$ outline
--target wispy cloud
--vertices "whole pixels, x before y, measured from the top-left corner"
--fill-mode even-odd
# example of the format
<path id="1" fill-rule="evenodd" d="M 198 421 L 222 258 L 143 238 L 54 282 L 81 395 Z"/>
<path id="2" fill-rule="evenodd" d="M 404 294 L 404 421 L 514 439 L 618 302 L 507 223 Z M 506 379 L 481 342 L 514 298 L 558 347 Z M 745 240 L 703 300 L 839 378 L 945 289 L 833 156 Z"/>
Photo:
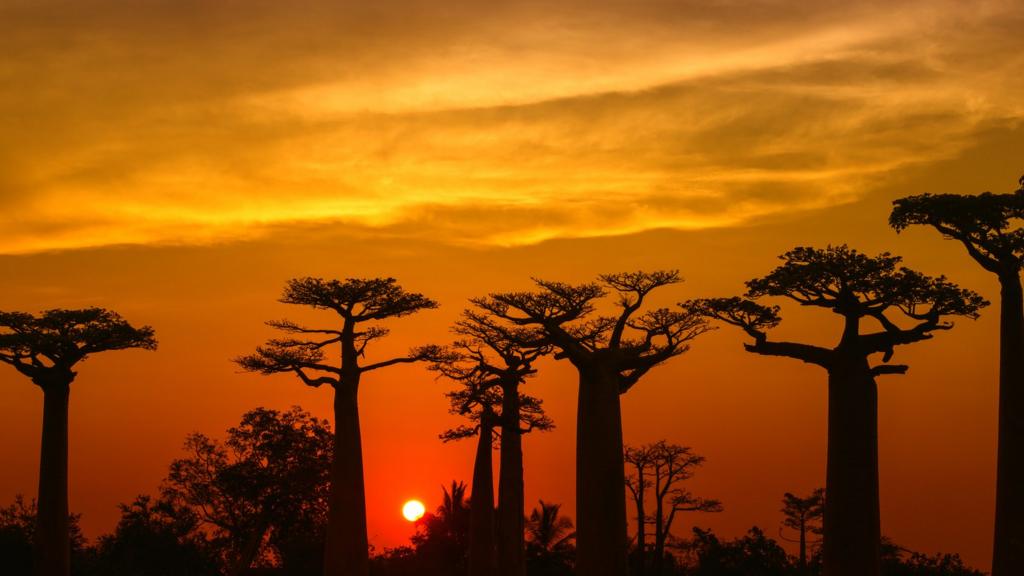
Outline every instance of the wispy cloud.
<path id="1" fill-rule="evenodd" d="M 17 57 L 0 61 L 0 80 L 19 89 L 0 93 L 0 252 L 21 252 L 123 243 L 199 243 L 252 237 L 282 225 L 337 221 L 365 233 L 425 235 L 451 242 L 517 244 L 557 237 L 625 233 L 660 227 L 693 228 L 736 225 L 782 212 L 816 209 L 858 199 L 873 179 L 907 165 L 951 156 L 968 146 L 980 126 L 1021 117 L 1024 9 L 1014 2 L 953 3 L 643 2 L 531 3 L 420 2 L 398 0 L 369 7 L 340 4 L 153 2 L 126 10 L 111 3 L 8 3 L 0 12 L 0 49 Z"/>

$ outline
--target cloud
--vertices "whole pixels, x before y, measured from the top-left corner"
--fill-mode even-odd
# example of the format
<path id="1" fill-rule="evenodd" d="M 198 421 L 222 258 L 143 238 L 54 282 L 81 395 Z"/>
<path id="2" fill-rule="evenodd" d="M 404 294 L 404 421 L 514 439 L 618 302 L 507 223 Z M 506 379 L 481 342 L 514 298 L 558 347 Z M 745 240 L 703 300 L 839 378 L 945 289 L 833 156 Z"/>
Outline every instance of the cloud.
<path id="1" fill-rule="evenodd" d="M 0 62 L 0 79 L 17 88 L 0 93 L 0 252 L 22 252 L 124 243 L 198 243 L 249 238 L 280 227 L 338 221 L 361 233 L 429 237 L 455 243 L 519 244 L 552 238 L 634 232 L 645 229 L 731 226 L 786 212 L 817 209 L 855 200 L 878 178 L 902 167 L 957 155 L 987 125 L 1020 119 L 1024 52 L 1018 35 L 1024 11 L 1012 2 L 982 2 L 967 9 L 956 3 L 903 2 L 898 9 L 876 2 L 563 2 L 436 3 L 405 0 L 362 6 L 352 3 L 277 3 L 150 2 L 127 9 L 109 2 L 8 3 L 0 12 L 0 50 L 16 56 Z"/>

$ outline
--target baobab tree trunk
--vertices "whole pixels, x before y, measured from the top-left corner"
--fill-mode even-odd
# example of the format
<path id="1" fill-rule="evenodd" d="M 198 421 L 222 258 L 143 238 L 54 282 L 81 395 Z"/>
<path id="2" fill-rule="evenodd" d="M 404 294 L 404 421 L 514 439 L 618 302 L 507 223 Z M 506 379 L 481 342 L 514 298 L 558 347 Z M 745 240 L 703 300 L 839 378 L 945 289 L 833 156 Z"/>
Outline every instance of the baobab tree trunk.
<path id="1" fill-rule="evenodd" d="M 520 427 L 520 408 L 518 387 L 513 385 L 504 385 L 503 390 L 499 485 L 498 563 L 500 572 L 503 576 L 525 576 L 524 499 L 522 438 Z"/>
<path id="2" fill-rule="evenodd" d="M 992 576 L 1009 576 L 1024 574 L 1024 485 L 1024 298 L 1019 273 L 1015 271 L 1000 276 L 1001 292 L 1000 345 L 999 404 L 995 528 Z"/>
<path id="3" fill-rule="evenodd" d="M 469 572 L 470 576 L 492 576 L 496 573 L 494 532 L 495 528 L 494 509 L 494 497 L 492 464 L 492 426 L 487 415 L 482 415 L 474 466 L 470 507 L 470 543 Z"/>
<path id="4" fill-rule="evenodd" d="M 68 415 L 70 382 L 51 382 L 40 385 L 44 393 L 43 423 L 34 554 L 36 576 L 68 576 L 70 572 L 70 553 L 68 487 Z"/>
<path id="5" fill-rule="evenodd" d="M 326 538 L 324 572 L 325 576 L 367 576 L 369 568 L 364 479 L 357 395 L 358 391 L 358 378 L 343 378 L 342 383 L 335 390 L 334 405 L 335 419 L 334 452 L 330 470 L 330 483 L 328 521 Z"/>
<path id="6" fill-rule="evenodd" d="M 627 554 L 628 540 L 626 528 L 624 459 L 618 380 L 615 372 L 591 368 L 581 370 L 580 375 L 577 434 L 577 575 L 582 576 L 624 576 L 627 572 Z"/>
<path id="7" fill-rule="evenodd" d="M 877 387 L 865 358 L 857 358 L 843 362 L 829 371 L 828 406 L 828 444 L 823 543 L 823 576 L 877 576 L 880 572 L 880 527 L 878 473 L 877 406 Z"/>

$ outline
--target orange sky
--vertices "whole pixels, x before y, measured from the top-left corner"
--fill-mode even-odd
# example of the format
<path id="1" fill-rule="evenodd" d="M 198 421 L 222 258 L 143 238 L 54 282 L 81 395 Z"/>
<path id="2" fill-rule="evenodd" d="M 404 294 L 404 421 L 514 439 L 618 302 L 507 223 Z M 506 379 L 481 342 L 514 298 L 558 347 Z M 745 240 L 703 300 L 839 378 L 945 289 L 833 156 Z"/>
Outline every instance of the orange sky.
<path id="1" fill-rule="evenodd" d="M 299 405 L 327 416 L 330 395 L 292 380 L 240 374 L 229 361 L 269 336 L 261 321 L 281 317 L 316 318 L 275 302 L 286 278 L 390 275 L 442 302 L 441 309 L 396 322 L 379 355 L 449 338 L 445 328 L 472 295 L 527 286 L 529 275 L 578 282 L 607 271 L 679 267 L 688 282 L 664 292 L 665 301 L 737 293 L 745 279 L 768 272 L 779 253 L 797 244 L 847 243 L 866 251 L 893 250 L 924 273 L 943 274 L 994 299 L 995 283 L 953 245 L 922 229 L 896 236 L 885 225 L 890 199 L 917 192 L 1011 191 L 1024 168 L 1022 7 L 1017 2 L 753 2 L 496 2 L 377 2 L 373 8 L 324 3 L 154 2 L 130 10 L 111 2 L 11 2 L 0 5 L 0 55 L 0 80 L 0 142 L 0 310 L 103 305 L 157 329 L 161 350 L 98 355 L 81 368 L 72 399 L 71 501 L 90 537 L 112 528 L 118 503 L 155 489 L 188 431 L 220 434 L 249 407 Z M 653 372 L 623 399 L 626 442 L 670 441 L 691 445 L 709 461 L 692 483 L 695 493 L 724 500 L 723 514 L 683 519 L 735 536 L 755 523 L 774 535 L 782 492 L 805 492 L 824 483 L 825 374 L 799 363 L 746 355 L 739 333 L 724 328 L 699 339 L 690 353 Z M 911 374 L 881 380 L 882 531 L 912 549 L 960 551 L 974 565 L 988 566 L 994 477 L 995 309 L 900 354 Z M 398 545 L 410 532 L 399 507 L 410 496 L 436 506 L 441 483 L 470 477 L 472 445 L 442 445 L 435 436 L 457 421 L 445 413 L 444 385 L 420 367 L 403 367 L 371 375 L 361 391 L 371 538 L 377 546 Z M 543 498 L 573 508 L 574 378 L 566 366 L 549 362 L 529 388 L 543 398 L 559 429 L 526 439 L 527 501 Z M 0 370 L 1 503 L 35 491 L 41 394 L 11 370 Z M 829 342 L 835 328 L 789 308 L 779 336 Z"/>

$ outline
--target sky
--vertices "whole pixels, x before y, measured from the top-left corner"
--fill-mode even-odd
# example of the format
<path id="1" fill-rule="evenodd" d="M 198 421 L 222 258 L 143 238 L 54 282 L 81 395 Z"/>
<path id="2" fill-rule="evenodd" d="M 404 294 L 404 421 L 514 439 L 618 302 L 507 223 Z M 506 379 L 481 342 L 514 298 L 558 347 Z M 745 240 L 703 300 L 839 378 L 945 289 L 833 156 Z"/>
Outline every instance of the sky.
<path id="1" fill-rule="evenodd" d="M 0 0 L 0 262 L 0 310 L 103 305 L 156 329 L 161 349 L 104 354 L 88 360 L 73 388 L 70 497 L 89 537 L 113 528 L 119 503 L 156 489 L 188 432 L 221 433 L 250 408 L 299 406 L 329 416 L 330 395 L 289 379 L 243 374 L 229 361 L 271 336 L 263 321 L 287 316 L 319 323 L 332 319 L 275 302 L 288 278 L 389 276 L 440 301 L 442 308 L 392 323 L 393 335 L 374 352 L 383 358 L 416 343 L 449 341 L 448 327 L 471 296 L 529 286 L 530 276 L 577 282 L 618 270 L 679 268 L 687 282 L 664 291 L 664 302 L 741 292 L 744 280 L 769 272 L 777 255 L 794 246 L 847 243 L 866 252 L 894 251 L 923 273 L 943 274 L 994 299 L 997 286 L 956 247 L 927 229 L 894 234 L 885 224 L 892 198 L 925 192 L 1009 192 L 1016 188 L 1024 142 L 1024 6 L 1014 1 L 785 2 L 781 1 L 637 1 L 489 2 L 386 0 L 373 3 L 236 1 L 61 2 Z M 774 535 L 782 492 L 807 492 L 824 483 L 825 376 L 810 366 L 743 353 L 741 335 L 725 327 L 700 338 L 689 353 L 656 370 L 622 399 L 627 443 L 664 439 L 691 446 L 709 459 L 691 488 L 725 503 L 724 513 L 681 519 L 681 534 L 695 523 L 734 536 L 756 523 Z M 976 566 L 988 567 L 994 486 L 996 308 L 900 355 L 912 371 L 880 382 L 882 531 L 912 549 L 957 551 Z M 401 367 L 369 376 L 361 394 L 371 541 L 379 548 L 402 543 L 412 530 L 400 517 L 401 502 L 412 496 L 436 506 L 442 484 L 471 476 L 472 445 L 441 445 L 436 435 L 459 421 L 445 413 L 444 384 L 421 367 Z M 570 368 L 550 360 L 528 387 L 545 402 L 558 428 L 525 441 L 527 500 L 561 501 L 571 515 L 575 385 Z M 35 491 L 41 394 L 11 369 L 0 371 L 1 503 Z M 779 336 L 826 343 L 838 338 L 830 321 L 789 306 Z"/>

